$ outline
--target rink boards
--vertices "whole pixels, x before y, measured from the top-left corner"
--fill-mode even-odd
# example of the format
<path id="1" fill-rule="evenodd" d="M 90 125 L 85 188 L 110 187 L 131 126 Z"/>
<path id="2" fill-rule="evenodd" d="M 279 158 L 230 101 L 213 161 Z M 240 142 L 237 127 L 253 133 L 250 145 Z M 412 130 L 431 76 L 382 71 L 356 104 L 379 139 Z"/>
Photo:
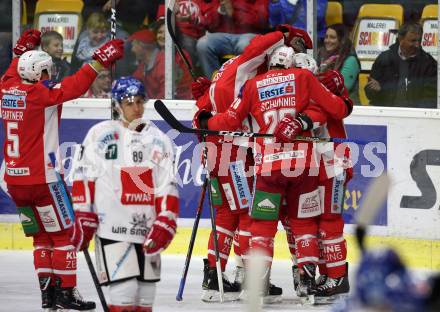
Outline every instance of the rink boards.
<path id="1" fill-rule="evenodd" d="M 440 237 L 440 215 L 438 193 L 440 189 L 440 131 L 439 127 L 440 113 L 436 110 L 401 109 L 370 107 L 356 107 L 353 113 L 346 121 L 348 136 L 365 144 L 352 145 L 355 176 L 346 188 L 343 208 L 347 237 L 350 243 L 353 222 L 356 211 L 362 205 L 363 197 L 369 182 L 386 169 L 393 180 L 393 186 L 370 231 L 374 235 L 371 240 L 372 244 L 391 244 L 397 246 L 413 266 L 440 269 L 440 245 L 437 241 Z M 181 198 L 180 202 L 181 210 L 180 230 L 174 242 L 169 249 L 169 253 L 185 253 L 189 237 L 203 178 L 200 174 L 200 153 L 195 136 L 170 132 L 168 126 L 157 114 L 152 107 L 153 100 L 147 104 L 145 116 L 154 121 L 156 125 L 170 136 L 177 146 L 176 161 Z M 94 124 L 110 117 L 109 102 L 104 100 L 86 100 L 82 99 L 65 105 L 60 134 L 61 154 L 65 160 L 64 166 L 67 183 L 71 184 L 70 168 L 72 155 L 77 144 L 81 143 L 88 129 Z M 4 193 L 0 191 L 0 239 L 0 248 L 15 249 L 26 249 L 31 247 L 30 240 L 23 237 L 13 204 Z M 193 114 L 193 101 L 168 101 L 166 103 L 179 120 L 189 125 Z M 210 226 L 207 219 L 209 210 L 206 201 L 195 253 L 202 255 L 206 252 L 206 243 Z M 287 246 L 277 248 L 276 255 L 282 258 L 288 258 Z M 277 237 L 277 244 L 285 245 L 283 232 Z M 355 248 L 349 248 L 349 258 L 356 260 Z M 4 133 L 1 127 L 0 143 L 3 144 Z M 4 157 L 0 151 L 0 161 Z"/>

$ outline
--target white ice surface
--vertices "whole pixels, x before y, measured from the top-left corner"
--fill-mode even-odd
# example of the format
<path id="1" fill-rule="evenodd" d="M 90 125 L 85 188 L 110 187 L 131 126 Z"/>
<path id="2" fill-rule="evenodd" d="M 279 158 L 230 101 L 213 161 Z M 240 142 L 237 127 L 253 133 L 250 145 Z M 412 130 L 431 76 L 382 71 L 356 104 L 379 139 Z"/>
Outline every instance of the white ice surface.
<path id="1" fill-rule="evenodd" d="M 175 299 L 181 276 L 184 260 L 184 256 L 171 256 L 167 255 L 162 257 L 162 279 L 159 283 L 154 309 L 155 312 L 187 311 L 245 311 L 245 304 L 241 302 L 219 303 L 205 303 L 200 300 L 201 290 L 203 263 L 201 257 L 192 258 L 182 302 L 177 302 Z M 2 251 L 0 253 L 0 311 L 15 311 L 19 312 L 40 311 L 40 293 L 33 265 L 32 251 Z M 272 283 L 283 288 L 283 303 L 264 306 L 264 311 L 325 311 L 329 308 L 324 306 L 312 307 L 300 305 L 297 298 L 293 294 L 293 290 L 290 261 L 275 261 L 272 274 Z M 102 311 L 99 300 L 83 256 L 81 252 L 78 263 L 78 287 L 83 297 L 89 300 L 94 300 L 97 304 L 97 311 Z M 233 262 L 227 268 L 230 277 L 234 267 Z"/>

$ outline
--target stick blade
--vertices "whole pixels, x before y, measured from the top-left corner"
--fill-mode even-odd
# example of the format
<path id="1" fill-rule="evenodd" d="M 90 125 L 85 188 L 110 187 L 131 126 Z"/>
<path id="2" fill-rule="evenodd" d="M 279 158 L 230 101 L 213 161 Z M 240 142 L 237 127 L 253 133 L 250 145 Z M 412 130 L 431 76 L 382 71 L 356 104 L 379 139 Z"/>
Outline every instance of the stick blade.
<path id="1" fill-rule="evenodd" d="M 382 205 L 385 202 L 391 182 L 389 176 L 385 172 L 373 181 L 370 185 L 365 196 L 362 206 L 360 210 L 356 216 L 356 223 L 360 226 L 367 226 L 372 223 Z"/>
<path id="2" fill-rule="evenodd" d="M 191 128 L 188 128 L 181 124 L 175 117 L 168 109 L 164 103 L 160 100 L 156 100 L 154 103 L 154 107 L 155 109 L 162 118 L 174 129 L 178 130 L 179 132 L 186 133 L 192 133 Z"/>

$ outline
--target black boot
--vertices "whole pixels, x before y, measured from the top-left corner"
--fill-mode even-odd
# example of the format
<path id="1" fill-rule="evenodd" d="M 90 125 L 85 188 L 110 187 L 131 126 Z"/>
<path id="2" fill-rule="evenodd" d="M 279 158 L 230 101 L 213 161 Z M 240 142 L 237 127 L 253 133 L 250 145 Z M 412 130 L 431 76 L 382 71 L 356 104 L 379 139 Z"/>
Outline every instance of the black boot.
<path id="1" fill-rule="evenodd" d="M 39 277 L 39 281 L 41 293 L 42 301 L 42 307 L 43 311 L 55 311 L 55 287 L 50 285 L 51 281 L 51 276 L 46 276 L 48 277 Z"/>
<path id="2" fill-rule="evenodd" d="M 299 284 L 300 280 L 300 274 L 299 269 L 297 265 L 293 265 L 292 268 L 293 281 L 294 287 L 295 292 Z"/>
<path id="3" fill-rule="evenodd" d="M 314 264 L 310 263 L 309 264 L 305 264 L 300 271 L 300 281 L 298 286 L 296 290 L 297 292 L 298 297 L 304 297 L 313 296 L 316 292 L 315 276 L 316 272 L 316 267 Z"/>
<path id="4" fill-rule="evenodd" d="M 202 295 L 202 301 L 211 302 L 216 302 L 220 301 L 220 295 L 217 274 L 216 268 L 209 267 L 208 259 L 203 259 L 204 263 L 204 279 L 202 285 L 203 290 Z M 224 294 L 224 301 L 230 301 L 237 300 L 240 293 L 240 289 L 235 285 L 230 283 L 223 273 L 222 277 Z"/>
<path id="5" fill-rule="evenodd" d="M 55 303 L 57 309 L 61 309 L 81 311 L 90 311 L 95 310 L 96 306 L 94 302 L 88 301 L 83 300 L 76 287 L 65 288 L 61 287 L 61 279 L 56 277 L 55 296 Z"/>

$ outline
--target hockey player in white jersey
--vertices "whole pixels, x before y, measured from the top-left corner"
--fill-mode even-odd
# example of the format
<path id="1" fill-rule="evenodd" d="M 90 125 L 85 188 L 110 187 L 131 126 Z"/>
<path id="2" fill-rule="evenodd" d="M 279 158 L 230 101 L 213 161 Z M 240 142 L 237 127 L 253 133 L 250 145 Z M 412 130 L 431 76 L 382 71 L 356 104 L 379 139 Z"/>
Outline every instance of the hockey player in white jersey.
<path id="1" fill-rule="evenodd" d="M 76 216 L 75 241 L 80 250 L 86 248 L 97 227 L 96 252 L 97 273 L 103 285 L 109 285 L 110 304 L 109 308 L 111 312 L 148 312 L 152 311 L 156 288 L 155 283 L 160 280 L 160 253 L 168 246 L 175 235 L 179 204 L 177 185 L 175 181 L 173 146 L 171 140 L 152 123 L 142 118 L 144 112 L 145 90 L 141 82 L 132 77 L 122 77 L 116 81 L 112 89 L 112 97 L 116 102 L 116 110 L 119 115 L 119 120 L 110 120 L 101 122 L 92 127 L 87 134 L 80 151 L 76 154 L 74 166 L 74 181 L 72 194 Z"/>

